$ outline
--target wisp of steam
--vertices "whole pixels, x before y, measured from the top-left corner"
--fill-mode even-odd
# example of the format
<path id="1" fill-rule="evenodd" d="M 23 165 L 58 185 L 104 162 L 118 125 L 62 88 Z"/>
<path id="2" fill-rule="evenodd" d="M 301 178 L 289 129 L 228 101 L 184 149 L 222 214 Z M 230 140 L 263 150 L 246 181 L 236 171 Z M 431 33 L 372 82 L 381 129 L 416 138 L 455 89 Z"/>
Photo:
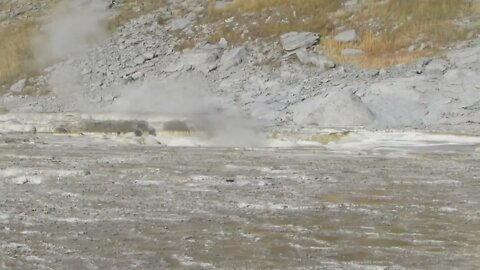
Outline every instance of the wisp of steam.
<path id="1" fill-rule="evenodd" d="M 196 128 L 210 135 L 210 141 L 219 146 L 261 146 L 264 142 L 263 136 L 258 134 L 260 127 L 259 122 L 244 117 L 230 105 L 225 104 L 224 100 L 215 97 L 208 91 L 209 87 L 206 79 L 201 75 L 190 73 L 165 79 L 148 79 L 143 82 L 131 84 L 113 89 L 105 89 L 104 92 L 114 92 L 118 97 L 115 101 L 100 108 L 94 104 L 84 95 L 86 87 L 81 84 L 79 69 L 73 66 L 65 66 L 68 61 L 51 74 L 50 85 L 59 100 L 68 108 L 78 111 L 92 113 L 128 113 L 138 115 L 155 115 L 186 118 L 194 124 Z M 76 57 L 86 52 L 93 45 L 106 37 L 106 21 L 111 14 L 106 7 L 106 1 L 94 0 L 72 0 L 57 8 L 53 14 L 44 24 L 42 33 L 35 39 L 39 43 L 38 60 L 43 61 L 49 61 Z"/>
<path id="2" fill-rule="evenodd" d="M 231 105 L 225 104 L 224 100 L 215 97 L 208 92 L 208 82 L 200 75 L 193 73 L 187 73 L 177 77 L 162 79 L 147 79 L 139 86 L 127 86 L 117 92 L 121 96 L 107 109 L 112 112 L 116 112 L 138 114 L 156 114 L 173 118 L 187 119 L 194 124 L 195 128 L 211 136 L 210 140 L 217 146 L 260 146 L 264 144 L 265 140 L 263 136 L 259 133 L 261 129 L 260 122 L 243 116 Z"/>
<path id="3" fill-rule="evenodd" d="M 36 36 L 34 42 L 36 50 L 36 54 L 39 61 L 46 62 L 57 60 L 78 55 L 86 51 L 92 45 L 102 40 L 107 37 L 106 21 L 113 14 L 107 7 L 106 1 L 98 0 L 71 0 L 60 3 L 49 18 L 43 23 L 40 34 Z"/>

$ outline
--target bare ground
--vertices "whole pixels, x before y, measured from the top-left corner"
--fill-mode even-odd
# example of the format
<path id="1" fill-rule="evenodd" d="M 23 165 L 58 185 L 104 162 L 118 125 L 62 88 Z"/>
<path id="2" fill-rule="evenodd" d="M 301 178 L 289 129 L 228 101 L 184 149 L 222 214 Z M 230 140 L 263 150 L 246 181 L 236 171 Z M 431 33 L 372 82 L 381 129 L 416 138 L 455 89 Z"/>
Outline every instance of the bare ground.
<path id="1" fill-rule="evenodd" d="M 2 134 L 0 138 L 0 269 L 158 269 L 162 268 L 219 269 L 286 268 L 323 269 L 475 269 L 480 263 L 480 154 L 469 147 L 427 151 L 408 151 L 401 154 L 384 151 L 328 151 L 321 148 L 181 148 L 119 144 L 107 138 L 85 136 L 32 134 Z"/>

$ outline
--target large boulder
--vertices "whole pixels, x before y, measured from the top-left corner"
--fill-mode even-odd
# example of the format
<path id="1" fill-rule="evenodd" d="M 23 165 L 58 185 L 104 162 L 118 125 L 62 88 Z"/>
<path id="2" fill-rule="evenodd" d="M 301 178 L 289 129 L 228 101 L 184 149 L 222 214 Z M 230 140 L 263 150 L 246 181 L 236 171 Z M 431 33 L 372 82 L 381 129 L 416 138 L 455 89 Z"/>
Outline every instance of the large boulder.
<path id="1" fill-rule="evenodd" d="M 293 113 L 293 121 L 298 124 L 305 125 L 315 125 L 325 127 L 342 127 L 363 126 L 367 126 L 373 123 L 375 119 L 373 114 L 367 106 L 362 101 L 362 100 L 349 89 L 332 90 L 326 95 L 320 95 L 296 104 L 290 108 Z"/>
<path id="2" fill-rule="evenodd" d="M 431 107 L 437 104 L 446 104 L 437 100 L 443 96 L 438 94 L 431 96 L 425 92 L 430 92 L 425 83 L 425 79 L 419 78 L 396 78 L 382 81 L 373 84 L 367 88 L 365 95 L 362 99 L 368 106 L 376 116 L 377 124 L 381 127 L 421 126 L 424 125 L 426 117 L 431 117 L 434 115 L 428 115 L 428 103 Z"/>
<path id="3" fill-rule="evenodd" d="M 320 39 L 320 38 L 319 34 L 310 32 L 290 32 L 284 34 L 280 36 L 280 41 L 282 46 L 284 50 L 288 51 L 292 51 L 301 48 L 308 48 L 318 43 Z"/>

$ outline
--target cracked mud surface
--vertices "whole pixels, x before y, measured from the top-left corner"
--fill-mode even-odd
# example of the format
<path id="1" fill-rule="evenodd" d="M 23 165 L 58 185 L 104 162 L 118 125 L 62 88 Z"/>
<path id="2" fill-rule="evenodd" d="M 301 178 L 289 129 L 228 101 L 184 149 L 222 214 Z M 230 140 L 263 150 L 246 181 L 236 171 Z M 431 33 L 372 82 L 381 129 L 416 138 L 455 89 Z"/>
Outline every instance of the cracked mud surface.
<path id="1" fill-rule="evenodd" d="M 263 148 L 255 149 L 233 148 L 176 148 L 118 144 L 107 139 L 65 135 L 33 135 L 5 134 L 0 136 L 0 269 L 157 269 L 161 268 L 220 269 L 230 268 L 373 269 L 475 269 L 480 263 L 480 154 L 468 147 L 438 152 L 407 152 L 399 155 L 381 151 L 334 152 L 318 148 Z"/>

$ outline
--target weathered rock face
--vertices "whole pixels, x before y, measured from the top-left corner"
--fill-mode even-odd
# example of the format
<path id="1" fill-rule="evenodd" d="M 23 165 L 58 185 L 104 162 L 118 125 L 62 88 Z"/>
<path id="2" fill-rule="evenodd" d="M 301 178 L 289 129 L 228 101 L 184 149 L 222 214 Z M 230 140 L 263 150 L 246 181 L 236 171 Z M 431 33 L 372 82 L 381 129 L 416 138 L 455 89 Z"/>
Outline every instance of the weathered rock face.
<path id="1" fill-rule="evenodd" d="M 320 40 L 320 36 L 318 34 L 310 32 L 291 32 L 281 35 L 280 40 L 282 46 L 284 50 L 289 51 L 291 51 L 302 48 L 308 48 L 314 45 Z"/>
<path id="2" fill-rule="evenodd" d="M 320 95 L 292 106 L 293 117 L 293 121 L 298 124 L 305 125 L 315 125 L 323 127 L 339 127 L 362 126 L 367 126 L 373 123 L 374 119 L 374 116 L 367 106 L 363 103 L 361 99 L 351 91 L 347 89 L 343 89 L 337 91 L 333 90 L 328 92 L 327 96 Z"/>
<path id="3" fill-rule="evenodd" d="M 423 117 L 427 111 L 425 105 L 422 104 L 421 99 L 421 92 L 414 88 L 415 82 L 411 79 L 398 79 L 396 80 L 387 80 L 374 84 L 367 89 L 366 94 L 363 100 L 369 107 L 375 115 L 379 124 L 383 126 L 391 127 L 394 126 L 419 126 L 423 125 Z"/>
<path id="4" fill-rule="evenodd" d="M 365 90 L 363 100 L 374 113 L 379 127 L 399 127 L 403 126 L 418 127 L 433 127 L 446 124 L 452 125 L 457 124 L 474 123 L 480 119 L 480 79 L 480 71 L 458 69 L 449 71 L 444 76 L 432 75 L 424 75 L 400 78 L 391 78 L 373 84 Z"/>

